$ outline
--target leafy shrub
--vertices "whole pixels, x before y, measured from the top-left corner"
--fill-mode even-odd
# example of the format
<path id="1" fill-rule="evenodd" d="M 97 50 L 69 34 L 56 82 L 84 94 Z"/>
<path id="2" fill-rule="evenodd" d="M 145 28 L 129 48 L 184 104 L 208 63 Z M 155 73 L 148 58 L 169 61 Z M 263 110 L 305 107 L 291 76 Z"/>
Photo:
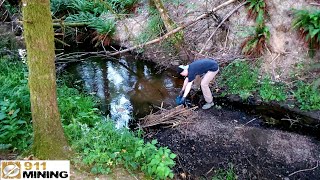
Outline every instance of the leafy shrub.
<path id="1" fill-rule="evenodd" d="M 248 63 L 244 61 L 236 60 L 228 65 L 228 66 L 224 68 L 219 79 L 219 84 L 227 87 L 227 92 L 231 94 L 238 94 L 244 99 L 245 99 L 250 96 L 252 91 L 255 91 L 258 85 L 258 69 L 256 68 L 251 68 L 249 64 Z"/>
<path id="2" fill-rule="evenodd" d="M 299 105 L 300 109 L 305 110 L 319 110 L 320 108 L 320 93 L 318 89 L 313 88 L 311 84 L 307 84 L 303 82 L 298 82 L 297 85 L 297 89 L 298 90 L 294 91 L 294 95 L 297 100 L 299 103 Z"/>
<path id="3" fill-rule="evenodd" d="M 259 93 L 263 100 L 266 101 L 273 101 L 271 100 L 281 101 L 286 100 L 286 95 L 284 86 L 280 84 L 273 83 L 269 77 L 267 75 L 263 80 L 261 86 L 259 90 Z"/>
<path id="4" fill-rule="evenodd" d="M 316 9 L 312 10 L 294 10 L 294 14 L 295 18 L 293 24 L 293 28 L 298 30 L 300 34 L 301 37 L 304 38 L 309 47 L 309 54 L 312 58 L 315 54 L 315 49 L 319 49 L 320 45 L 320 20 L 319 22 L 320 16 L 320 10 Z"/>
<path id="5" fill-rule="evenodd" d="M 30 103 L 30 99 L 29 90 L 27 84 L 27 70 L 26 65 L 16 60 L 9 59 L 7 58 L 0 58 L 0 94 L 1 100 L 7 99 L 11 102 L 15 102 L 17 106 L 20 110 L 19 117 L 27 121 L 31 121 L 31 115 L 30 110 L 31 108 Z"/>
<path id="6" fill-rule="evenodd" d="M 97 121 L 94 127 L 89 127 L 78 122 L 72 125 L 70 124 L 66 129 L 67 131 L 71 131 L 78 135 L 78 141 L 74 141 L 73 147 L 79 152 L 80 152 L 84 163 L 90 166 L 92 173 L 109 173 L 114 166 L 119 165 L 123 165 L 127 168 L 135 170 L 140 169 L 148 175 L 161 179 L 165 179 L 168 177 L 174 177 L 171 169 L 175 164 L 173 160 L 177 155 L 172 154 L 170 150 L 162 147 L 158 148 L 156 146 L 156 141 L 145 144 L 143 140 L 133 134 L 126 129 L 116 129 L 113 123 L 108 118 L 106 121 Z"/>
<path id="7" fill-rule="evenodd" d="M 25 120 L 19 118 L 18 114 L 21 110 L 17 107 L 17 103 L 11 102 L 7 99 L 0 101 L 0 141 L 2 145 L 7 145 L 7 148 L 11 147 L 20 149 L 21 150 L 27 148 L 31 143 L 31 125 Z"/>
<path id="8" fill-rule="evenodd" d="M 0 98 L 0 144 L 6 145 L 7 148 L 16 148 L 20 150 L 23 150 L 31 144 L 31 134 L 32 130 L 31 125 L 31 119 L 29 95 L 29 91 L 27 87 L 27 82 L 26 67 L 22 63 L 15 60 L 10 60 L 6 58 L 0 58 Z"/>

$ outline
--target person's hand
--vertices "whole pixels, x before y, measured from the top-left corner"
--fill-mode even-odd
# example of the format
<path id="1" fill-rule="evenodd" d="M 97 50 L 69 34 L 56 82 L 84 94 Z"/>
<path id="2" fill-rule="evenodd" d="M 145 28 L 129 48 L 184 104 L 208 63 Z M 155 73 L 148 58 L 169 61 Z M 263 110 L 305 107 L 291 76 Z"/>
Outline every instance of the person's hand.
<path id="1" fill-rule="evenodd" d="M 181 96 L 178 96 L 176 99 L 176 103 L 179 105 L 184 104 L 186 100 L 186 98 Z"/>

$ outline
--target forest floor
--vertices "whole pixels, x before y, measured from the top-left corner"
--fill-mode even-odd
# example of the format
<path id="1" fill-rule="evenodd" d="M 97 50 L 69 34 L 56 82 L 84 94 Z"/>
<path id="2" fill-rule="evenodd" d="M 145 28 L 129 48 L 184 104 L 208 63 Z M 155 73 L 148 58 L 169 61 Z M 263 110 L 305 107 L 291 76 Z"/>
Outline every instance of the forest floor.
<path id="1" fill-rule="evenodd" d="M 238 110 L 219 108 L 214 107 L 208 110 L 197 110 L 198 118 L 187 123 L 174 128 L 153 130 L 149 132 L 147 139 L 157 139 L 160 145 L 169 147 L 177 156 L 175 169 L 176 179 L 210 179 L 216 174 L 219 169 L 228 170 L 231 164 L 235 173 L 239 179 L 319 179 L 320 175 L 320 142 L 318 138 L 272 128 L 262 127 L 258 121 L 262 121 L 259 116 L 249 115 Z"/>

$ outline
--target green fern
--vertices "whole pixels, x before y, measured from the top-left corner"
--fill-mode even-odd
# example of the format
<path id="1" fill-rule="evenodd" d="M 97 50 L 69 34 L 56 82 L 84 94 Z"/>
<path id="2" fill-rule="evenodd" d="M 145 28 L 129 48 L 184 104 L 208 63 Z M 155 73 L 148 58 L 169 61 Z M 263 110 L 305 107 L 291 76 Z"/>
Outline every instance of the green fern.
<path id="1" fill-rule="evenodd" d="M 305 42 L 308 44 L 310 57 L 314 57 L 316 48 L 317 49 L 319 49 L 320 45 L 320 10 L 319 10 L 313 9 L 315 10 L 294 10 L 293 9 L 295 18 L 293 22 L 293 28 L 298 30 L 300 34 L 301 37 L 305 38 Z"/>
<path id="2" fill-rule="evenodd" d="M 266 46 L 268 46 L 268 42 L 270 38 L 270 31 L 268 27 L 264 25 L 258 25 L 255 29 L 255 30 L 254 34 L 250 35 L 241 45 L 242 53 L 251 57 L 257 57 L 263 54 L 263 52 Z"/>
<path id="3" fill-rule="evenodd" d="M 256 20 L 258 15 L 262 13 L 263 16 L 266 16 L 267 14 L 267 5 L 264 0 L 247 0 L 248 4 L 247 8 L 248 10 L 248 18 Z"/>

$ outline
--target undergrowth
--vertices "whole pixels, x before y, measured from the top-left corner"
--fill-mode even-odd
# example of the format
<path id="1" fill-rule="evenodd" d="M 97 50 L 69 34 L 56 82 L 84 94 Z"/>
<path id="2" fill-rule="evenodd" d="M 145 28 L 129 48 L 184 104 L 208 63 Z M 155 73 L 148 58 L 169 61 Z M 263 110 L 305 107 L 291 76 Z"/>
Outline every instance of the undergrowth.
<path id="1" fill-rule="evenodd" d="M 310 84 L 307 84 L 301 81 L 300 81 L 297 83 L 297 87 L 295 91 L 294 90 L 294 95 L 296 99 L 299 103 L 299 106 L 301 110 L 319 110 L 320 108 L 320 93 L 319 89 L 313 88 L 314 87 Z"/>
<path id="2" fill-rule="evenodd" d="M 291 94 L 296 101 L 296 106 L 303 110 L 307 111 L 314 110 L 320 110 L 320 92 L 317 83 L 318 83 L 316 79 L 313 83 L 302 82 L 304 81 L 299 81 L 292 86 L 288 86 L 287 84 L 279 82 L 275 82 L 271 80 L 270 76 L 266 75 L 259 77 L 259 70 L 257 66 L 252 66 L 246 61 L 240 60 L 236 60 L 221 70 L 221 74 L 218 78 L 218 83 L 221 89 L 222 88 L 226 90 L 220 96 L 225 96 L 228 94 L 237 94 L 244 100 L 253 95 L 258 95 L 266 102 L 271 101 L 275 101 L 282 102 L 287 100 L 287 95 Z"/>
<path id="3" fill-rule="evenodd" d="M 262 99 L 267 102 L 270 101 L 283 101 L 287 99 L 286 90 L 286 88 L 284 84 L 276 83 L 271 80 L 269 76 L 265 76 L 261 83 L 261 85 L 259 89 L 259 93 Z"/>
<path id="4" fill-rule="evenodd" d="M 237 60 L 228 65 L 228 66 L 224 68 L 219 79 L 219 85 L 227 87 L 227 93 L 230 94 L 239 94 L 241 98 L 245 99 L 252 95 L 252 92 L 256 90 L 258 85 L 258 68 L 251 68 L 248 62 Z"/>

